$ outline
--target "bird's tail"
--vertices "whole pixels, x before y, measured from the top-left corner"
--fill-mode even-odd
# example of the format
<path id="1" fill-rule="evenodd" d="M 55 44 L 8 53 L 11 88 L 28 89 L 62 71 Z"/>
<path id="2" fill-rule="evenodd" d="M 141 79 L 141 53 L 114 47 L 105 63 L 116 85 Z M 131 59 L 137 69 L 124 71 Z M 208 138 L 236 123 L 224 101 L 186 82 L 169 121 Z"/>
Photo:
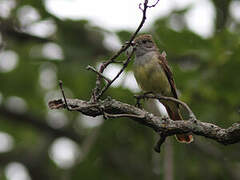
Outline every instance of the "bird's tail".
<path id="1" fill-rule="evenodd" d="M 190 143 L 194 141 L 192 140 L 194 140 L 192 135 L 190 133 L 186 133 L 184 134 L 178 134 L 176 135 L 176 139 L 181 143 Z M 172 120 L 181 120 L 183 119 L 177 107 L 173 109 L 177 109 L 175 110 L 171 110 L 171 108 L 168 108 L 170 107 L 165 105 L 167 111 L 169 115 Z"/>

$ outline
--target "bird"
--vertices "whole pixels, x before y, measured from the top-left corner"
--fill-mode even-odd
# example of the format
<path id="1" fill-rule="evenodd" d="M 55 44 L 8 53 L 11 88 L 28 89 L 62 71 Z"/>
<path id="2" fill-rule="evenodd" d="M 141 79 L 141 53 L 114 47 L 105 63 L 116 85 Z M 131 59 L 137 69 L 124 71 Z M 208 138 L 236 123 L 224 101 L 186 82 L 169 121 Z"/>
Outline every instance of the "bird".
<path id="1" fill-rule="evenodd" d="M 173 74 L 170 68 L 166 59 L 166 53 L 164 52 L 160 53 L 158 48 L 151 35 L 149 34 L 144 34 L 136 37 L 133 42 L 133 46 L 135 51 L 135 57 L 133 65 L 133 72 L 137 83 L 144 92 L 151 92 L 155 94 L 170 97 L 178 98 L 175 82 L 173 78 Z M 161 100 L 161 102 L 165 107 L 168 113 L 169 117 L 173 120 L 183 120 L 179 109 L 179 105 L 173 102 L 165 100 Z M 189 143 L 193 142 L 193 138 L 192 134 L 188 133 L 182 134 L 176 134 L 176 138 L 179 142 L 184 143 Z"/>

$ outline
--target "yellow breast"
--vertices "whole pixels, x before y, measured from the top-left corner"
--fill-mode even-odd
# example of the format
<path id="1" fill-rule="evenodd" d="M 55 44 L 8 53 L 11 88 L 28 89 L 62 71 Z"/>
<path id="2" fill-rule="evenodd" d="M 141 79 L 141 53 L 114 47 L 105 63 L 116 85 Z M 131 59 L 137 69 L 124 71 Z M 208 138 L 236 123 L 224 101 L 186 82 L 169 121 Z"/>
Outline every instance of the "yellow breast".
<path id="1" fill-rule="evenodd" d="M 169 82 L 165 73 L 158 61 L 157 57 L 154 57 L 149 60 L 145 61 L 145 63 L 135 63 L 134 66 L 133 71 L 134 69 L 134 75 L 138 84 L 142 89 L 143 90 L 147 92 L 151 91 L 152 92 L 161 94 L 165 96 L 172 96 L 171 89 Z M 135 59 L 135 61 L 138 61 L 138 59 Z"/>

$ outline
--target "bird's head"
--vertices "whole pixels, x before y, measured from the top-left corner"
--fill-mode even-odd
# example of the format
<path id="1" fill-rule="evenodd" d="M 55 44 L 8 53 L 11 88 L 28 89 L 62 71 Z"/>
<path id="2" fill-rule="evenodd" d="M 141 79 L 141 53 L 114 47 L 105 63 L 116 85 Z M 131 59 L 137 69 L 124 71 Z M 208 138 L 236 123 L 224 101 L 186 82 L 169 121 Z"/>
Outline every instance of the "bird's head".
<path id="1" fill-rule="evenodd" d="M 148 34 L 143 34 L 145 35 L 140 35 L 134 39 L 133 46 L 135 48 L 136 52 L 136 56 L 141 56 L 147 53 L 152 51 L 156 51 L 158 50 L 157 47 L 154 42 L 152 36 Z"/>

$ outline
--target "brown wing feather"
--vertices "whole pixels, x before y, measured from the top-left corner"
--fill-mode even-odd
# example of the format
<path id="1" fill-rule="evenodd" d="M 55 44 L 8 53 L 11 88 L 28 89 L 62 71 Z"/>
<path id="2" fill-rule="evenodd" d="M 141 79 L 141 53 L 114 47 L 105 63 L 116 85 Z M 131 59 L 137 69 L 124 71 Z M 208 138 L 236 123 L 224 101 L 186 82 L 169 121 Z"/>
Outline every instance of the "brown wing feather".
<path id="1" fill-rule="evenodd" d="M 176 92 L 175 81 L 174 83 L 173 75 L 171 71 L 169 65 L 168 67 L 168 63 L 166 59 L 166 53 L 164 52 L 161 54 L 159 54 L 159 62 L 165 73 L 167 77 L 171 87 L 171 90 L 174 96 L 174 98 L 178 99 L 178 96 Z M 176 134 L 176 137 L 179 142 L 184 143 L 191 143 L 193 140 L 193 136 L 191 134 L 187 133 L 188 134 Z M 165 106 L 170 117 L 174 120 L 178 120 L 182 119 L 180 113 L 179 115 L 179 111 L 176 113 L 175 113 L 167 106 Z"/>
<path id="2" fill-rule="evenodd" d="M 171 90 L 174 96 L 174 98 L 178 99 L 178 95 L 177 95 L 175 83 L 174 81 L 172 72 L 169 66 L 168 67 L 168 63 L 166 59 L 166 53 L 164 52 L 161 54 L 159 54 L 159 60 L 160 64 L 164 71 L 167 77 L 171 87 Z"/>

